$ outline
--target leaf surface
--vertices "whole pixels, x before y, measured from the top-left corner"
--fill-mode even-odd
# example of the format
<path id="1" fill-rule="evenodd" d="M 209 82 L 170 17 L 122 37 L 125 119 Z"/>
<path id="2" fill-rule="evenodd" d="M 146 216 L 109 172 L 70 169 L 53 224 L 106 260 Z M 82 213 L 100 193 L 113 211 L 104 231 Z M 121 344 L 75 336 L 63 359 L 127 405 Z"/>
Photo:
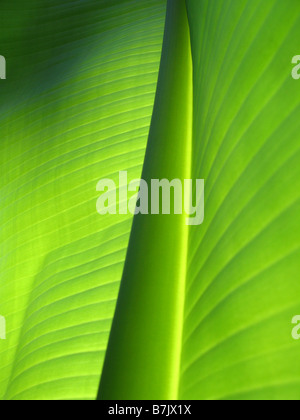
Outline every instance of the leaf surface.
<path id="1" fill-rule="evenodd" d="M 0 166 L 1 170 L 0 197 L 1 230 L 0 235 L 0 313 L 7 320 L 7 341 L 0 341 L 0 395 L 2 399 L 95 399 L 126 253 L 132 220 L 132 215 L 114 215 L 100 216 L 96 211 L 96 185 L 100 179 L 109 177 L 117 183 L 119 170 L 127 170 L 129 177 L 140 178 L 156 87 L 165 15 L 165 2 L 160 0 L 140 1 L 99 0 L 38 2 L 17 0 L 13 3 L 4 0 L 1 5 L 1 52 L 7 59 L 7 80 L 1 81 Z"/>
<path id="2" fill-rule="evenodd" d="M 134 223 L 123 279 L 100 389 L 100 397 L 110 399 L 164 399 L 169 398 L 190 399 L 299 399 L 300 366 L 298 342 L 291 339 L 292 319 L 300 310 L 299 262 L 300 236 L 299 134 L 300 86 L 291 76 L 291 59 L 297 53 L 300 30 L 300 3 L 295 0 L 282 1 L 278 0 L 186 0 L 190 32 L 193 68 L 193 103 L 178 98 L 189 78 L 188 60 L 180 52 L 181 45 L 186 52 L 190 48 L 178 22 L 185 26 L 183 3 L 170 0 L 168 4 L 167 25 L 161 70 L 161 74 L 168 74 L 169 80 L 159 84 L 144 171 L 146 176 L 166 173 L 170 159 L 176 172 L 171 178 L 181 177 L 187 171 L 194 178 L 205 179 L 205 220 L 202 226 L 191 226 L 186 234 L 183 220 L 157 219 L 161 235 L 156 234 L 152 216 L 137 217 Z M 180 130 L 193 107 L 193 128 L 190 161 L 180 148 L 187 139 Z M 179 244 L 183 244 L 188 235 L 188 245 L 180 249 Z M 182 165 L 177 166 L 175 149 Z M 173 61 L 172 70 L 167 64 Z"/>

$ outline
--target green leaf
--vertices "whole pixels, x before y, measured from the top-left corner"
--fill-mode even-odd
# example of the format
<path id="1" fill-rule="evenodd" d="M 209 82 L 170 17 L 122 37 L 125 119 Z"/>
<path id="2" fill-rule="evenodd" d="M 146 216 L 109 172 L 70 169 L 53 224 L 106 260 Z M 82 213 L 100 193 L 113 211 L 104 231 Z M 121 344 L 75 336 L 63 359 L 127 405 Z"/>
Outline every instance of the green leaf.
<path id="1" fill-rule="evenodd" d="M 299 136 L 300 84 L 291 78 L 291 58 L 299 53 L 300 5 L 298 0 L 186 0 L 190 30 L 193 67 L 191 71 L 188 55 L 189 48 L 184 3 L 179 0 L 169 0 L 166 31 L 161 70 L 144 171 L 146 180 L 158 177 L 182 178 L 189 172 L 193 178 L 206 179 L 205 220 L 203 226 L 185 228 L 183 217 L 140 215 L 135 218 L 118 302 L 100 388 L 100 399 L 299 399 L 300 367 L 298 342 L 291 340 L 292 319 L 300 310 L 299 276 L 300 268 L 300 195 Z M 193 125 L 191 162 L 188 157 L 190 109 L 189 79 L 193 70 Z"/>
<path id="2" fill-rule="evenodd" d="M 186 268 L 187 234 L 188 230 L 185 224 L 186 215 L 137 215 L 133 227 L 118 302 L 99 393 L 101 399 L 177 399 L 179 373 L 178 369 L 180 356 Z M 188 22 L 184 3 L 180 0 L 171 0 L 168 7 L 163 52 L 155 105 L 142 178 L 150 183 L 151 179 L 178 179 L 183 180 L 190 177 L 192 106 L 192 68 Z"/>
<path id="3" fill-rule="evenodd" d="M 10 2 L 6 0 L 1 3 L 1 24 L 0 41 L 1 53 L 7 59 L 7 80 L 1 80 L 1 121 L 0 166 L 1 170 L 0 193 L 0 268 L 1 272 L 0 295 L 0 313 L 7 320 L 7 341 L 0 340 L 0 399 L 94 399 L 96 395 L 126 252 L 132 220 L 131 215 L 101 216 L 96 212 L 96 186 L 99 179 L 107 177 L 117 180 L 119 170 L 127 170 L 130 177 L 139 178 L 141 173 L 157 81 L 165 13 L 165 0 L 108 0 L 64 1 L 54 0 L 42 4 L 36 0 Z"/>
<path id="4" fill-rule="evenodd" d="M 181 398 L 232 399 L 299 399 L 300 366 L 299 359 L 299 343 L 291 339 L 292 317 L 300 311 L 299 261 L 300 237 L 299 125 L 300 85 L 291 78 L 291 59 L 297 53 L 300 30 L 300 3 L 294 0 L 240 1 L 201 1 L 187 0 L 191 30 L 195 80 L 194 91 L 195 103 L 200 103 L 194 114 L 194 134 L 193 175 L 206 179 L 206 220 L 201 229 L 191 229 L 189 252 L 180 392 Z M 201 53 L 200 45 L 206 45 Z"/>
<path id="5" fill-rule="evenodd" d="M 106 352 L 99 394 L 101 399 L 299 399 L 300 367 L 299 342 L 292 339 L 292 319 L 300 310 L 299 139 L 300 84 L 291 77 L 291 58 L 299 53 L 300 5 L 298 0 L 169 0 L 162 58 L 158 85 L 157 79 L 165 14 L 165 0 L 118 0 L 52 1 L 42 6 L 37 0 L 5 2 L 1 6 L 0 54 L 7 58 L 7 80 L 1 80 L 0 215 L 2 223 L 0 233 L 0 314 L 7 319 L 7 341 L 0 340 L 0 395 L 2 399 L 95 399 Z M 205 179 L 205 220 L 202 226 L 185 226 L 186 215 L 138 215 L 132 224 L 131 216 L 99 216 L 96 211 L 96 181 L 109 177 L 117 182 L 119 170 L 128 170 L 130 179 L 140 177 L 143 165 L 143 179 Z M 118 292 L 119 297 L 112 328 L 111 324 Z"/>

